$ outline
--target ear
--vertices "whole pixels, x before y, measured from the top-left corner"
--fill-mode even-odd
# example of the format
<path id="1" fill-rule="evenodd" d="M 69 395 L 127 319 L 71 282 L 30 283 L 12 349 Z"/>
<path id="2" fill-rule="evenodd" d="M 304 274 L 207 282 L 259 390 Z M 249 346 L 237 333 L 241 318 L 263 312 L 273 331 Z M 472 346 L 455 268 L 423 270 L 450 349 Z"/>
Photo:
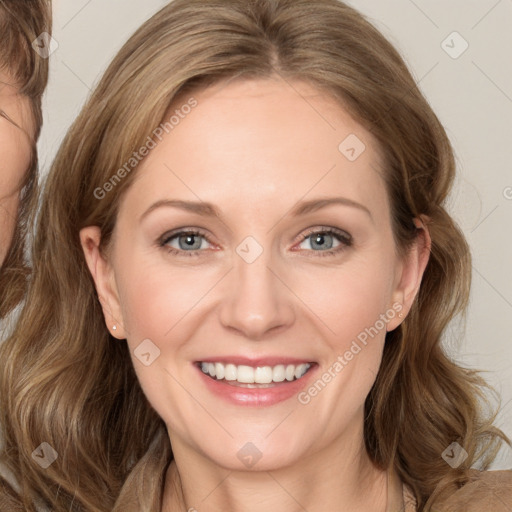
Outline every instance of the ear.
<path id="1" fill-rule="evenodd" d="M 422 215 L 418 218 L 412 219 L 417 229 L 417 237 L 408 251 L 400 261 L 398 268 L 396 283 L 393 293 L 393 304 L 401 304 L 403 308 L 399 310 L 396 306 L 393 309 L 400 312 L 401 317 L 395 316 L 396 317 L 387 323 L 387 331 L 391 331 L 397 327 L 407 315 L 411 308 L 420 287 L 424 272 L 429 260 L 431 249 L 431 239 L 427 224 L 430 219 L 426 215 Z"/>
<path id="2" fill-rule="evenodd" d="M 93 278 L 97 292 L 103 311 L 107 327 L 111 335 L 119 339 L 125 339 L 126 336 L 114 274 L 111 265 L 101 253 L 100 249 L 101 231 L 99 227 L 95 226 L 90 226 L 83 228 L 80 232 L 80 238 L 81 244 L 89 270 Z M 114 324 L 116 327 L 115 331 L 113 328 Z"/>

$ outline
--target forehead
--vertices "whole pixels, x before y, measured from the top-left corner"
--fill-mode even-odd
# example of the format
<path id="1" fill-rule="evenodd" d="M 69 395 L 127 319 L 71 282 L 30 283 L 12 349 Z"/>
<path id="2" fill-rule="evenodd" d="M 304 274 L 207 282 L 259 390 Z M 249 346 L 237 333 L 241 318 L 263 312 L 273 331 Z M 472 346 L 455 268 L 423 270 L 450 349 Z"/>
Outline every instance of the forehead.
<path id="1" fill-rule="evenodd" d="M 263 207 L 283 197 L 287 203 L 308 194 L 325 195 L 336 190 L 359 200 L 374 201 L 383 193 L 379 147 L 373 136 L 351 117 L 341 103 L 305 81 L 261 80 L 239 80 L 223 83 L 177 98 L 166 116 L 171 117 L 193 98 L 198 104 L 192 109 L 184 109 L 179 121 L 139 166 L 133 190 L 129 190 L 127 196 L 137 193 L 144 195 L 168 197 L 174 195 L 186 196 L 190 199 L 208 201 L 257 202 Z"/>

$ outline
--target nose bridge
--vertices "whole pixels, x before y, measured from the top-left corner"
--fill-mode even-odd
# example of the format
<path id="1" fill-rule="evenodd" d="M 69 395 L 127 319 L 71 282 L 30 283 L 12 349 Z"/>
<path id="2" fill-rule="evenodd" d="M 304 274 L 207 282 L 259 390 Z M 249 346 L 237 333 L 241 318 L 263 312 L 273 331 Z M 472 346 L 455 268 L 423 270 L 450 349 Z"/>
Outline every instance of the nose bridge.
<path id="1" fill-rule="evenodd" d="M 223 298 L 221 314 L 221 321 L 225 327 L 230 327 L 238 330 L 250 339 L 260 339 L 268 330 L 285 325 L 289 325 L 293 320 L 293 308 L 290 295 L 286 287 L 276 275 L 276 259 L 273 254 L 270 246 L 265 248 L 254 237 L 248 236 L 236 248 L 233 263 L 234 267 L 230 278 L 228 295 Z"/>

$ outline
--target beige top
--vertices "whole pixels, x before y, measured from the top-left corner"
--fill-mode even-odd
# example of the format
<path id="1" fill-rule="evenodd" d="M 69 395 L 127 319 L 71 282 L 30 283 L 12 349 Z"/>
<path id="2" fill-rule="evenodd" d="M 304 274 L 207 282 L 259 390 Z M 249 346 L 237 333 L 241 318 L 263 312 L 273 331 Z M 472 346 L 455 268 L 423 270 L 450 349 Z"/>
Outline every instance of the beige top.
<path id="1" fill-rule="evenodd" d="M 512 512 L 512 470 L 492 471 L 479 471 L 472 468 L 469 472 L 469 481 L 461 487 L 456 489 L 439 503 L 435 505 L 434 512 Z M 388 503 L 386 512 L 417 512 L 417 502 L 410 488 L 401 482 L 396 473 L 388 473 Z"/>
<path id="2" fill-rule="evenodd" d="M 390 470 L 388 473 L 388 496 L 386 512 L 416 512 L 416 501 L 409 487 L 402 483 L 395 471 Z"/>

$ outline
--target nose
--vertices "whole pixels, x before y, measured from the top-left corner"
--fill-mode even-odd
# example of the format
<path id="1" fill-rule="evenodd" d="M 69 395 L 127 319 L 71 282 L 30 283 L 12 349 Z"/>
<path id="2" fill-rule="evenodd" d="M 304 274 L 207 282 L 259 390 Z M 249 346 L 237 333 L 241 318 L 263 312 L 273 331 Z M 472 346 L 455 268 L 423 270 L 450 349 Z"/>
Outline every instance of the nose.
<path id="1" fill-rule="evenodd" d="M 292 325 L 295 319 L 292 287 L 281 274 L 275 264 L 273 268 L 269 250 L 264 252 L 250 264 L 236 253 L 234 255 L 234 267 L 227 277 L 225 292 L 220 309 L 220 321 L 225 328 L 236 331 L 247 339 L 257 341 L 264 339 L 267 332 L 282 330 Z"/>

